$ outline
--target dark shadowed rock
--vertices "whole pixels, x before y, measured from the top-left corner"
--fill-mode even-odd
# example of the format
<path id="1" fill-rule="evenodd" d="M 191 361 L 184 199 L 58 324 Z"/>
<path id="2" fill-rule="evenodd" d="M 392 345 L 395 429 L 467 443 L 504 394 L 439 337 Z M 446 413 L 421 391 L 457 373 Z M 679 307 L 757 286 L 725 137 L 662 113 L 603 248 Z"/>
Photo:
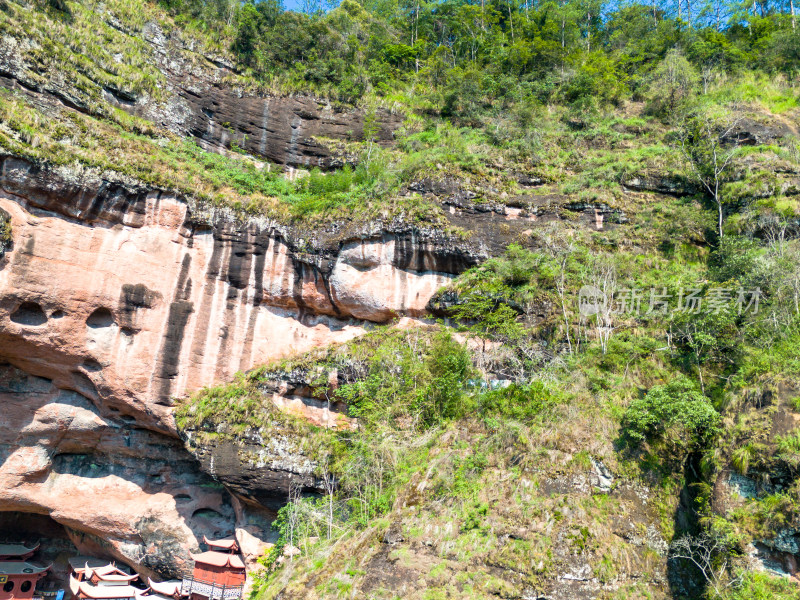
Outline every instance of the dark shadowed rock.
<path id="1" fill-rule="evenodd" d="M 362 140 L 366 112 L 358 108 L 337 106 L 326 100 L 307 95 L 277 96 L 244 91 L 235 81 L 234 67 L 226 61 L 198 55 L 177 35 L 165 34 L 156 23 L 147 23 L 141 35 L 151 48 L 147 59 L 163 76 L 163 97 L 157 100 L 148 95 L 91 79 L 92 70 L 79 84 L 62 71 L 41 74 L 41 63 L 33 64 L 32 55 L 21 50 L 11 37 L 0 39 L 0 85 L 26 95 L 38 103 L 64 106 L 84 113 L 97 114 L 107 111 L 102 102 L 146 119 L 177 134 L 192 137 L 207 149 L 215 151 L 241 150 L 278 164 L 293 167 L 318 167 L 326 169 L 342 166 L 348 158 L 336 155 L 321 139 Z M 374 114 L 377 143 L 391 144 L 394 132 L 402 122 L 402 117 L 380 108 Z M 119 29 L 121 24 L 109 23 Z"/>
<path id="2" fill-rule="evenodd" d="M 726 145 L 744 145 L 751 146 L 771 143 L 784 138 L 796 137 L 797 133 L 789 125 L 774 120 L 768 124 L 759 122 L 751 118 L 743 117 L 738 120 L 730 130 L 726 132 L 720 137 L 720 141 Z"/>

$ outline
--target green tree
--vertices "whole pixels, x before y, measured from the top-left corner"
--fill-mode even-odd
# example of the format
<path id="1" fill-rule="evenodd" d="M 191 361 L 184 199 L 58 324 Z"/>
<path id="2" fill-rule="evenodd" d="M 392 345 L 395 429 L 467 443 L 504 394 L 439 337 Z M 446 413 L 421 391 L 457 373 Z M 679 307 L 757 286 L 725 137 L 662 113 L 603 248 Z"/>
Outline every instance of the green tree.
<path id="1" fill-rule="evenodd" d="M 669 336 L 678 350 L 678 358 L 687 369 L 696 369 L 703 392 L 706 387 L 704 371 L 724 371 L 733 367 L 740 355 L 742 336 L 738 324 L 739 317 L 735 298 L 727 287 L 710 287 L 702 299 L 698 310 L 681 310 L 673 313 L 669 325 Z M 723 304 L 711 307 L 712 297 L 715 301 L 724 300 Z"/>
<path id="2" fill-rule="evenodd" d="M 694 68 L 679 50 L 675 49 L 669 51 L 665 57 L 653 71 L 650 76 L 650 108 L 654 113 L 669 116 L 675 114 L 676 109 L 693 95 L 695 87 L 699 78 Z"/>
<path id="3" fill-rule="evenodd" d="M 741 148 L 736 142 L 725 144 L 738 124 L 738 120 L 728 115 L 717 116 L 708 111 L 701 111 L 685 120 L 679 132 L 679 148 L 695 179 L 709 194 L 717 210 L 718 237 L 723 238 L 724 202 L 721 192 L 722 185 L 730 180 L 733 174 L 736 159 Z"/>
<path id="4" fill-rule="evenodd" d="M 444 331 L 436 335 L 432 342 L 427 361 L 427 366 L 432 378 L 428 388 L 428 392 L 424 404 L 421 408 L 424 421 L 433 425 L 443 419 L 449 419 L 461 417 L 465 413 L 464 392 L 464 386 L 471 372 L 471 361 L 469 353 L 465 347 L 454 339 L 448 332 Z"/>
<path id="5" fill-rule="evenodd" d="M 748 288 L 761 287 L 763 283 L 758 262 L 759 252 L 758 244 L 752 239 L 741 236 L 727 236 L 720 240 L 718 247 L 711 255 L 709 259 L 709 273 L 717 282 L 735 282 Z"/>
<path id="6" fill-rule="evenodd" d="M 662 441 L 675 456 L 682 456 L 687 452 L 699 449 L 709 442 L 716 433 L 720 417 L 708 398 L 704 396 L 692 381 L 684 377 L 680 377 L 665 385 L 655 386 L 642 398 L 633 401 L 626 412 L 623 423 L 626 435 L 635 443 L 642 443 L 646 441 Z"/>

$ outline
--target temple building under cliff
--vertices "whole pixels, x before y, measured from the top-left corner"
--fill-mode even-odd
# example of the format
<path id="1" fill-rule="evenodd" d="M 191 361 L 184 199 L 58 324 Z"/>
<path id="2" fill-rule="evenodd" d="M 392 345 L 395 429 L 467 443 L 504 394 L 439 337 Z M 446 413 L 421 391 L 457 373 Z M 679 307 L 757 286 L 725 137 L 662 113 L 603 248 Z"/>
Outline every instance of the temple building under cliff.
<path id="1" fill-rule="evenodd" d="M 99 559 L 83 557 L 75 557 L 70 560 L 71 573 L 70 578 L 70 586 L 74 599 L 87 600 L 180 600 L 185 597 L 182 591 L 182 581 L 172 581 L 157 582 L 148 578 L 148 587 L 140 587 L 139 574 L 130 574 L 113 563 Z"/>
<path id="2" fill-rule="evenodd" d="M 95 559 L 91 561 L 84 561 L 83 567 L 80 565 L 81 557 L 70 560 L 72 571 L 70 575 L 70 589 L 74 598 L 84 600 L 136 600 L 146 591 L 133 586 L 138 579 L 139 575 L 127 573 L 113 564 Z"/>
<path id="3" fill-rule="evenodd" d="M 192 554 L 195 564 L 191 577 L 184 578 L 182 588 L 183 595 L 188 595 L 190 600 L 237 600 L 242 597 L 243 588 L 246 577 L 244 562 L 238 554 L 239 548 L 236 540 L 208 540 L 204 535 L 204 541 L 209 548 L 206 552 L 198 554 Z"/>
<path id="4" fill-rule="evenodd" d="M 37 552 L 39 546 L 29 547 L 22 544 L 0 544 L 0 600 L 32 600 L 38 580 L 45 576 L 50 567 L 44 567 L 33 564 L 27 561 Z"/>

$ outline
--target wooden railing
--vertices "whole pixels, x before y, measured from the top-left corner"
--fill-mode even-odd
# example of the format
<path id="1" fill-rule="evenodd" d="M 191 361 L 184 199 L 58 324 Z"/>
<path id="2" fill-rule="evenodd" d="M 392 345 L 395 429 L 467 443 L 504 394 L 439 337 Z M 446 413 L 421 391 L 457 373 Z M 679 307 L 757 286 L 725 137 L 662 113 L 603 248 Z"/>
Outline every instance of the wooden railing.
<path id="1" fill-rule="evenodd" d="M 231 586 L 219 585 L 218 583 L 199 580 L 192 577 L 183 578 L 181 590 L 182 595 L 188 595 L 194 593 L 212 600 L 239 600 L 242 596 L 243 586 Z"/>

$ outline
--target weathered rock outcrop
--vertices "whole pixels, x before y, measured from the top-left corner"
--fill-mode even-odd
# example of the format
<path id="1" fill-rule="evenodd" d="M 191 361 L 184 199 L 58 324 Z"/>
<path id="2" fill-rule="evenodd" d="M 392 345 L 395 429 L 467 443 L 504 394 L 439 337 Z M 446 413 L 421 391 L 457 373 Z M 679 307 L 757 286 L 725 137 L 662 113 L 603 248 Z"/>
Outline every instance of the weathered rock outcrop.
<path id="1" fill-rule="evenodd" d="M 4 292 L 0 304 L 8 316 L 3 332 L 50 355 L 42 357 L 51 369 L 64 362 L 61 378 L 76 370 L 103 373 L 93 384 L 101 395 L 131 398 L 129 403 L 143 409 L 148 397 L 168 406 L 169 397 L 224 378 L 265 360 L 309 348 L 322 342 L 348 339 L 364 330 L 367 322 L 383 322 L 401 315 L 421 316 L 429 297 L 451 277 L 477 259 L 467 251 L 432 233 L 381 229 L 361 232 L 365 239 L 325 240 L 315 246 L 312 240 L 297 239 L 289 229 L 267 221 L 233 222 L 220 213 L 201 213 L 174 196 L 102 180 L 70 181 L 68 173 L 42 170 L 26 162 L 7 157 L 1 164 L 0 178 L 3 194 L 2 207 L 11 215 L 15 241 L 2 274 Z M 25 303 L 38 306 L 45 320 L 34 324 L 15 322 L 10 316 Z M 156 409 L 150 420 L 155 423 L 168 417 L 169 411 Z M 112 371 L 124 372 L 124 380 L 112 375 Z"/>
<path id="2" fill-rule="evenodd" d="M 206 148 L 221 151 L 237 148 L 280 165 L 329 168 L 341 166 L 348 157 L 336 156 L 322 139 L 363 140 L 365 112 L 359 109 L 334 106 L 331 102 L 306 95 L 274 96 L 245 91 L 237 81 L 234 66 L 227 61 L 197 53 L 193 42 L 182 39 L 177 29 L 166 35 L 158 23 L 147 23 L 140 32 L 130 31 L 111 14 L 99 12 L 99 16 L 119 34 L 145 41 L 146 59 L 163 78 L 158 99 L 142 91 L 115 89 L 102 81 L 92 79 L 93 71 L 87 71 L 79 82 L 71 81 L 72 72 L 64 73 L 61 64 L 44 65 L 39 62 L 41 49 L 35 40 L 0 37 L 0 85 L 31 96 L 39 103 L 56 103 L 87 113 L 105 113 L 110 105 L 146 119 L 179 135 L 195 137 Z M 381 143 L 389 143 L 403 118 L 381 108 L 374 115 L 375 126 L 374 138 Z"/>
<path id="3" fill-rule="evenodd" d="M 171 399 L 270 359 L 359 335 L 373 324 L 401 316 L 420 317 L 431 295 L 451 277 L 479 259 L 474 251 L 437 233 L 391 224 L 376 224 L 345 235 L 334 229 L 306 234 L 266 220 L 238 220 L 224 211 L 206 210 L 165 192 L 66 169 L 44 168 L 11 156 L 0 159 L 0 209 L 10 216 L 12 243 L 0 263 L 0 393 L 9 409 L 3 417 L 0 509 L 46 514 L 115 557 L 143 570 L 175 576 L 202 534 L 247 537 L 255 548 L 265 538 L 268 513 L 240 501 L 208 476 L 183 448 L 172 418 Z M 286 479 L 307 473 L 299 454 L 272 468 L 264 488 L 284 489 Z M 89 543 L 76 538 L 78 547 Z"/>
<path id="4" fill-rule="evenodd" d="M 327 145 L 315 138 L 330 138 L 340 140 L 363 139 L 364 113 L 356 109 L 343 109 L 308 96 L 285 97 L 237 96 L 228 88 L 214 83 L 204 85 L 200 94 L 194 89 L 179 89 L 179 102 L 184 105 L 186 118 L 172 127 L 177 132 L 194 136 L 209 149 L 228 149 L 234 144 L 251 154 L 264 157 L 270 161 L 281 165 L 329 168 L 343 165 L 345 158 L 334 156 Z M 378 124 L 377 137 L 380 142 L 391 142 L 393 132 L 401 123 L 400 117 L 383 110 L 376 115 Z"/>
<path id="5" fill-rule="evenodd" d="M 777 520 L 765 519 L 762 512 L 765 505 L 777 498 L 789 498 L 798 483 L 797 454 L 781 445 L 781 440 L 792 439 L 800 420 L 793 403 L 799 391 L 795 381 L 753 387 L 741 401 L 730 408 L 742 421 L 749 423 L 748 444 L 758 445 L 760 453 L 755 461 L 744 464 L 734 462 L 719 470 L 714 477 L 711 496 L 711 507 L 715 514 L 733 520 L 736 513 L 748 515 L 749 521 L 739 518 L 743 532 L 752 537 L 744 549 L 749 567 L 756 570 L 765 570 L 800 580 L 800 519 L 795 511 L 789 511 L 787 518 Z"/>
<path id="6" fill-rule="evenodd" d="M 57 387 L 52 380 L 32 375 L 6 363 L 0 365 L 0 400 L 2 404 L 0 447 L 0 486 L 2 490 L 2 510 L 46 514 L 66 527 L 77 549 L 92 554 L 99 552 L 135 565 L 143 572 L 179 576 L 187 565 L 188 551 L 196 549 L 195 535 L 233 535 L 235 519 L 230 499 L 225 490 L 200 470 L 176 439 L 138 427 L 136 422 L 116 409 L 94 402 L 78 391 Z M 3 352 L 14 350 L 3 344 Z"/>
<path id="7" fill-rule="evenodd" d="M 259 417 L 241 431 L 242 423 L 230 423 L 223 413 L 198 426 L 182 423 L 181 434 L 186 440 L 187 447 L 200 462 L 206 472 L 211 473 L 239 497 L 250 503 L 276 510 L 282 506 L 291 492 L 298 490 L 305 493 L 324 493 L 324 483 L 320 475 L 321 467 L 304 450 L 307 439 L 313 435 L 307 429 L 308 425 L 336 429 L 352 429 L 358 426 L 357 421 L 347 415 L 347 406 L 330 398 L 326 393 L 362 374 L 363 365 L 351 363 L 342 369 L 336 368 L 324 372 L 316 369 L 298 368 L 291 371 L 275 371 L 261 374 L 259 381 L 253 386 L 252 395 L 260 401 Z M 412 320 L 403 318 L 396 326 L 402 327 Z M 320 391 L 320 384 L 326 385 L 325 392 Z M 287 414 L 297 419 L 287 419 Z"/>

